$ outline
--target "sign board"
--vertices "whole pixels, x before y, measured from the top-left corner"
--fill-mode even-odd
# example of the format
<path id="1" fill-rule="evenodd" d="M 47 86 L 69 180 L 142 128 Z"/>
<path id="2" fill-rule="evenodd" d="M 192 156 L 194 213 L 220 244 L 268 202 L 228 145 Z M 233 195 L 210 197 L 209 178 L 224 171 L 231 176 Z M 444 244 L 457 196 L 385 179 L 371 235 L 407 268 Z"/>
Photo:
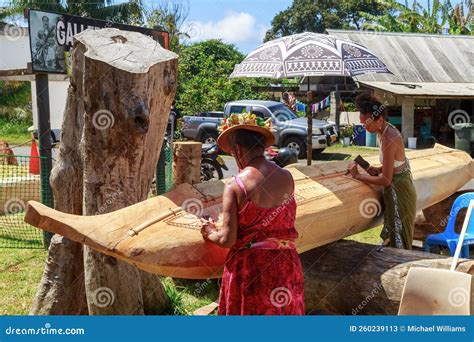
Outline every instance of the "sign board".
<path id="1" fill-rule="evenodd" d="M 33 72 L 40 73 L 48 73 L 69 74 L 71 63 L 70 58 L 74 35 L 86 29 L 96 29 L 112 27 L 122 30 L 139 32 L 150 36 L 161 44 L 164 48 L 168 49 L 168 33 L 147 28 L 116 23 L 108 21 L 64 14 L 30 9 L 28 14 L 30 45 L 32 66 Z"/>

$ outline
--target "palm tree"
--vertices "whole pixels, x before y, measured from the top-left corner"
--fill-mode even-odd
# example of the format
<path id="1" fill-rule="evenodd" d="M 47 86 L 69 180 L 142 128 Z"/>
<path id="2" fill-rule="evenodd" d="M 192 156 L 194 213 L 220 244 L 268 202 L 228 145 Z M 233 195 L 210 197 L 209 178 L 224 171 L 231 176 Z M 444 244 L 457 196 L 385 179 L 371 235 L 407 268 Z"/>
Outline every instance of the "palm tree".
<path id="1" fill-rule="evenodd" d="M 97 19 L 101 19 L 121 23 L 139 25 L 143 24 L 143 11 L 144 7 L 141 0 L 130 0 L 126 2 L 115 5 L 113 0 L 105 0 L 101 1 L 95 0 L 85 0 L 81 1 L 65 0 L 12 0 L 9 8 L 12 13 L 22 13 L 24 8 L 31 8 L 74 15 L 91 17 Z"/>
<path id="2" fill-rule="evenodd" d="M 411 32 L 417 25 L 415 21 L 418 18 L 413 14 L 413 10 L 409 8 L 406 1 L 405 5 L 400 3 L 395 0 L 379 0 L 379 3 L 387 9 L 382 15 L 373 15 L 364 12 L 360 13 L 364 20 L 362 27 L 365 30 L 396 32 Z"/>
<path id="3" fill-rule="evenodd" d="M 365 20 L 363 28 L 370 30 L 398 32 L 414 32 L 439 34 L 443 32 L 443 27 L 449 22 L 449 33 L 454 34 L 468 34 L 472 31 L 470 25 L 472 25 L 473 11 L 472 0 L 465 0 L 466 6 L 470 9 L 468 14 L 464 17 L 464 11 L 463 4 L 459 3 L 453 8 L 449 0 L 442 2 L 439 0 L 428 0 L 426 8 L 421 5 L 419 1 L 415 0 L 409 5 L 408 0 L 405 0 L 405 4 L 401 4 L 394 0 L 380 0 L 388 10 L 384 14 L 379 16 L 368 15 L 366 12 L 362 14 Z"/>
<path id="4" fill-rule="evenodd" d="M 183 39 L 189 38 L 189 35 L 184 31 L 183 26 L 189 14 L 189 2 L 178 2 L 172 3 L 164 1 L 157 6 L 153 8 L 145 14 L 148 27 L 155 29 L 167 31 L 169 35 L 170 49 L 175 52 L 179 52 L 182 38 Z"/>
<path id="5" fill-rule="evenodd" d="M 464 15 L 464 7 L 462 1 L 458 3 L 453 7 L 451 1 L 447 0 L 446 3 L 445 13 L 449 24 L 448 33 L 451 34 L 463 34 L 470 35 L 474 34 L 474 4 L 472 0 L 465 0 L 464 3 L 467 9 L 467 13 Z"/>

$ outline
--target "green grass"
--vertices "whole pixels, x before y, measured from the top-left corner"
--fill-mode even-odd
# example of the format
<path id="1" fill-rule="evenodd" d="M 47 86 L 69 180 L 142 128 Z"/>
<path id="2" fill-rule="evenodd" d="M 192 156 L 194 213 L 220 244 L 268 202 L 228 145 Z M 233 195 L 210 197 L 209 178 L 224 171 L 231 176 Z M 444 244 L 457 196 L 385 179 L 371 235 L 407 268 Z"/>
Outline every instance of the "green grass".
<path id="1" fill-rule="evenodd" d="M 0 179 L 18 176 L 24 176 L 29 175 L 29 171 L 28 166 L 4 165 L 0 165 Z M 17 158 L 17 161 L 19 161 L 19 158 Z"/>
<path id="2" fill-rule="evenodd" d="M 43 249 L 24 249 L 0 248 L 0 315 L 27 315 L 30 309 L 39 283 L 41 279 L 45 261 L 47 257 L 47 251 Z M 171 306 L 166 314 L 171 315 L 192 315 L 193 311 L 214 301 L 218 298 L 219 291 L 216 279 L 202 280 L 196 280 L 174 279 L 167 277 L 162 277 L 162 281 L 166 292 L 170 299 Z"/>
<path id="3" fill-rule="evenodd" d="M 41 277 L 47 255 L 47 251 L 42 249 L 22 249 L 0 248 L 0 315 L 26 315 L 29 311 L 35 295 L 36 289 Z"/>
<path id="4" fill-rule="evenodd" d="M 18 212 L 20 213 L 5 215 L 0 215 L 0 248 L 15 248 L 19 247 L 30 248 L 42 248 L 43 240 L 43 232 L 40 230 L 24 222 L 24 212 Z"/>
<path id="5" fill-rule="evenodd" d="M 198 280 L 193 280 L 163 277 L 162 280 L 165 290 L 169 297 L 171 302 L 171 307 L 167 314 L 176 315 L 191 315 L 196 310 L 216 300 L 217 300 L 219 292 L 218 284 L 216 279 Z"/>
<path id="6" fill-rule="evenodd" d="M 27 129 L 33 124 L 26 120 L 10 120 L 0 116 L 0 140 L 6 141 L 10 144 L 17 144 L 22 143 L 26 141 L 31 140 L 31 133 Z"/>
<path id="7" fill-rule="evenodd" d="M 382 242 L 380 235 L 383 225 L 381 225 L 376 227 L 362 232 L 351 236 L 346 237 L 345 239 L 351 240 L 359 242 L 371 244 L 378 245 Z"/>

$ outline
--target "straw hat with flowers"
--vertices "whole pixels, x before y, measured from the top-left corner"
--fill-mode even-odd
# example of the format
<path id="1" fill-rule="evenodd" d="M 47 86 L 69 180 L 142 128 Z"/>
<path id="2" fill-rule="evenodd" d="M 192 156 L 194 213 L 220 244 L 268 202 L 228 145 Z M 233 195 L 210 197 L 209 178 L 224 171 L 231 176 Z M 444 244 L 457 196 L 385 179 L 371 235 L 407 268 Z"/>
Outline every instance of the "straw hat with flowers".
<path id="1" fill-rule="evenodd" d="M 274 136 L 270 130 L 271 126 L 271 118 L 265 120 L 256 116 L 255 114 L 247 113 L 243 113 L 241 114 L 232 114 L 223 120 L 222 124 L 218 128 L 219 134 L 217 141 L 219 148 L 228 153 L 232 151 L 229 141 L 231 133 L 243 129 L 253 131 L 262 134 L 264 137 L 265 147 L 272 146 L 275 142 Z"/>

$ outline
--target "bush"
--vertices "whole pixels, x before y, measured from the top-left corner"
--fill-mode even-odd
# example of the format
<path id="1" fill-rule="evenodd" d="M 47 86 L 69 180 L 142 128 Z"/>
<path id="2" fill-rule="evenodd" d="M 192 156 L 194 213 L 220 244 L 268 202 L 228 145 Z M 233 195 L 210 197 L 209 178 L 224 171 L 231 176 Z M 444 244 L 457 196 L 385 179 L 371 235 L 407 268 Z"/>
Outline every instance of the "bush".
<path id="1" fill-rule="evenodd" d="M 226 102 L 242 99 L 267 99 L 267 95 L 252 90 L 252 86 L 258 84 L 258 80 L 254 79 L 228 79 L 235 65 L 244 59 L 244 55 L 239 52 L 233 45 L 226 44 L 219 40 L 208 40 L 184 47 L 180 52 L 178 77 L 179 77 L 176 105 L 183 115 L 188 115 L 206 111 L 222 111 Z"/>

